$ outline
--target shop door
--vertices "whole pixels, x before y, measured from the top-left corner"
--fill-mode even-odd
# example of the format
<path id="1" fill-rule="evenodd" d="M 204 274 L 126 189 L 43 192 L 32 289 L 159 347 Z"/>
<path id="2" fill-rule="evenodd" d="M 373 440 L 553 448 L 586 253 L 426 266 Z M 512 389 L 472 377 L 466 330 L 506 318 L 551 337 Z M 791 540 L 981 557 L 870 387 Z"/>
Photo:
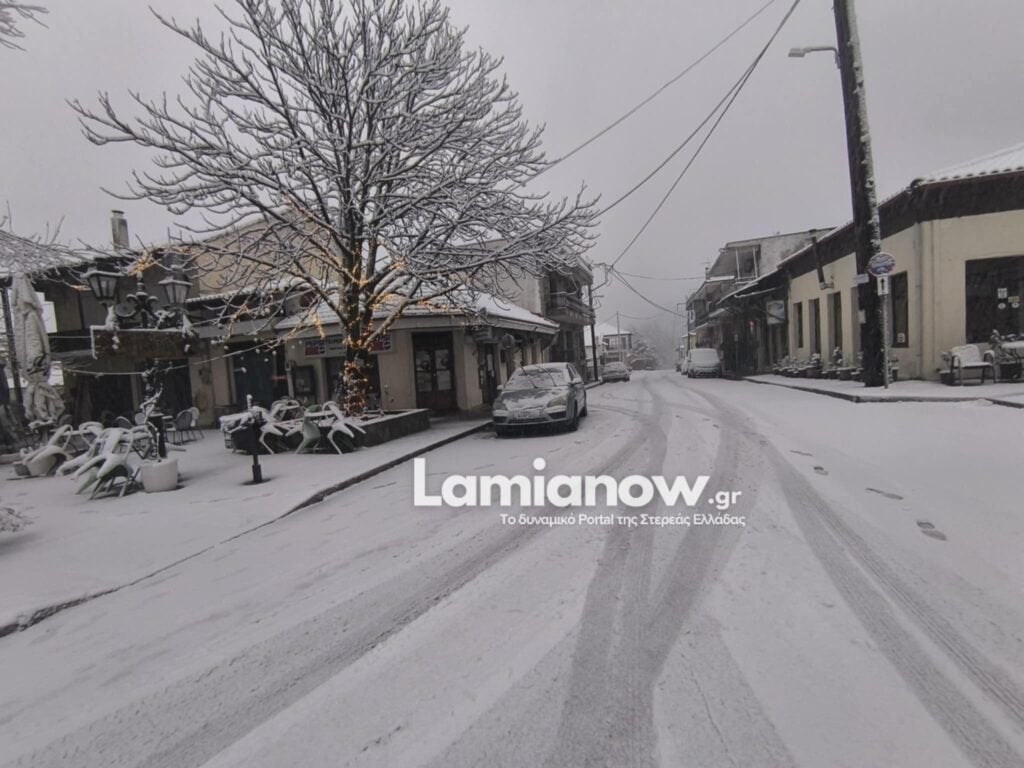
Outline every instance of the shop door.
<path id="1" fill-rule="evenodd" d="M 269 408 L 274 399 L 274 386 L 275 366 L 270 350 L 251 349 L 232 356 L 234 385 L 236 400 L 235 404 L 239 409 L 247 406 L 247 395 L 251 395 L 254 404 Z"/>
<path id="2" fill-rule="evenodd" d="M 178 359 L 169 361 L 172 367 L 165 375 L 163 385 L 163 393 L 160 403 L 164 413 L 174 415 L 192 406 L 193 402 L 188 359 Z"/>
<path id="3" fill-rule="evenodd" d="M 454 371 L 454 360 L 452 335 L 449 331 L 440 333 L 421 333 L 413 335 L 413 345 L 415 372 L 417 407 L 440 413 L 454 411 L 457 407 Z"/>
<path id="4" fill-rule="evenodd" d="M 477 345 L 477 356 L 479 363 L 479 380 L 484 404 L 492 404 L 497 394 L 498 380 L 498 362 L 495 344 Z"/>

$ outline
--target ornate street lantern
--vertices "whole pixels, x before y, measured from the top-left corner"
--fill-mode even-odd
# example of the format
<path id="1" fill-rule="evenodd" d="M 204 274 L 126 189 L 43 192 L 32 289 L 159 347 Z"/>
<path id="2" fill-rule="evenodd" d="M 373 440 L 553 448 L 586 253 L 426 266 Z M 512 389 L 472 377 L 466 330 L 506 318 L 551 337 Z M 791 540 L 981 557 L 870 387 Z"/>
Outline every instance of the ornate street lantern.
<path id="1" fill-rule="evenodd" d="M 113 271 L 92 267 L 82 277 L 98 302 L 104 305 L 111 305 L 116 299 L 118 282 L 120 277 L 119 273 Z"/>
<path id="2" fill-rule="evenodd" d="M 192 283 L 186 279 L 179 268 L 175 267 L 172 271 L 171 275 L 160 281 L 159 284 L 165 292 L 166 299 L 169 306 L 176 307 L 180 307 L 184 305 Z"/>

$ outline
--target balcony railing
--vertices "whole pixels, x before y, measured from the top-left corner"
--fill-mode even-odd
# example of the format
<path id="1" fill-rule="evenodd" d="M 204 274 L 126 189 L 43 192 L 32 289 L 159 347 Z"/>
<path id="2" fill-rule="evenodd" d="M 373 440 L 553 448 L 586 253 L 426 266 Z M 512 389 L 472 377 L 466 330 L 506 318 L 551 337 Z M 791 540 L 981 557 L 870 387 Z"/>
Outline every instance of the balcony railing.
<path id="1" fill-rule="evenodd" d="M 588 325 L 593 322 L 594 314 L 587 303 L 583 301 L 581 297 L 569 293 L 553 292 L 548 297 L 547 315 L 549 319 L 559 322 L 582 325 Z"/>

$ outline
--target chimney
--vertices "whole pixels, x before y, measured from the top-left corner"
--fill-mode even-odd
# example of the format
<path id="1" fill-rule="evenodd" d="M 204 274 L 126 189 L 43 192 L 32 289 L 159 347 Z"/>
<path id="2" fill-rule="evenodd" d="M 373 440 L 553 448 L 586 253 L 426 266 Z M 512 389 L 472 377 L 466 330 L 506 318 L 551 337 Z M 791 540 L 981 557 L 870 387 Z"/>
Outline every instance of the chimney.
<path id="1" fill-rule="evenodd" d="M 115 248 L 129 249 L 129 241 L 128 226 L 123 211 L 117 210 L 112 210 L 111 214 L 111 223 L 112 243 Z"/>

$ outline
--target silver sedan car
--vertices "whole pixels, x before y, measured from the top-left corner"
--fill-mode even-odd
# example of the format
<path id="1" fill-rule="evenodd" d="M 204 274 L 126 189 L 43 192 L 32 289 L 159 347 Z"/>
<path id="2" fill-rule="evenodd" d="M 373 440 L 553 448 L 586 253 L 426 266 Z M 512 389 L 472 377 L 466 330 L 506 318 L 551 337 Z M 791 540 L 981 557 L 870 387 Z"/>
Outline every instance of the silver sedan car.
<path id="1" fill-rule="evenodd" d="M 586 391 L 583 380 L 570 363 L 546 363 L 519 367 L 501 389 L 492 406 L 492 414 L 495 434 L 501 438 L 516 429 L 549 426 L 562 426 L 572 431 L 578 427 L 580 418 L 587 415 Z"/>

